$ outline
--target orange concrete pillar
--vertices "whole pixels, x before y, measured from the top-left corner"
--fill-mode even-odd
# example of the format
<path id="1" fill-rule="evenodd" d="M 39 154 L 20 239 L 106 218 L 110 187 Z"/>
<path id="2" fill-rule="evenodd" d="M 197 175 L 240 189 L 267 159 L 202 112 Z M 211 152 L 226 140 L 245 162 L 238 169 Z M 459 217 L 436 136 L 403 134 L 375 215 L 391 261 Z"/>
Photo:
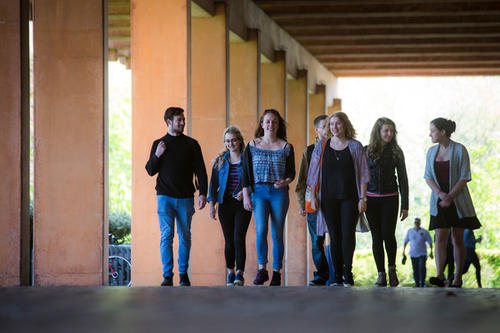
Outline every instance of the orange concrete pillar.
<path id="1" fill-rule="evenodd" d="M 308 125 L 308 145 L 314 143 L 316 138 L 316 133 L 314 129 L 314 119 L 318 116 L 322 114 L 326 114 L 327 110 L 326 95 L 326 89 L 325 85 L 317 85 L 315 94 L 309 94 L 309 102 Z M 308 272 L 309 280 L 314 278 L 313 273 L 315 271 L 315 267 L 312 259 L 310 239 L 310 236 L 308 236 L 308 259 L 309 257 Z"/>
<path id="2" fill-rule="evenodd" d="M 105 107 L 105 80 L 107 45 L 105 49 L 104 0 L 73 1 L 61 0 L 33 1 L 34 39 L 35 132 L 35 171 L 34 256 L 35 285 L 99 285 L 107 282 L 107 269 L 103 270 L 107 256 L 107 232 L 106 167 L 107 147 L 105 129 L 107 125 Z"/>
<path id="3" fill-rule="evenodd" d="M 225 4 L 216 5 L 214 16 L 201 13 L 191 17 L 191 51 L 192 57 L 191 68 L 192 92 L 191 134 L 200 143 L 204 158 L 208 176 L 210 177 L 214 158 L 224 149 L 222 135 L 227 123 L 227 88 L 228 60 L 225 51 L 228 46 L 228 30 L 226 24 Z M 224 240 L 219 221 L 212 220 L 209 216 L 209 208 L 207 203 L 206 209 L 193 215 L 192 230 L 191 275 L 193 285 L 224 285 L 226 275 L 224 253 Z"/>
<path id="4" fill-rule="evenodd" d="M 311 144 L 315 142 L 316 133 L 314 130 L 314 126 L 313 122 L 316 117 L 322 114 L 326 114 L 327 112 L 326 94 L 326 90 L 324 85 L 317 85 L 315 94 L 310 94 L 309 99 L 309 118 L 308 125 L 309 131 L 308 144 Z"/>
<path id="5" fill-rule="evenodd" d="M 308 254 L 307 245 L 307 222 L 305 217 L 301 216 L 298 212 L 298 204 L 295 197 L 295 192 L 296 179 L 290 186 L 290 205 L 288 213 L 287 228 L 287 285 L 305 285 L 307 281 L 307 258 Z M 302 153 L 305 148 L 307 143 L 307 121 L 308 107 L 307 72 L 303 71 L 299 75 L 297 79 L 289 79 L 287 82 L 287 103 L 288 141 L 294 145 L 296 170 L 298 174 Z"/>
<path id="6" fill-rule="evenodd" d="M 333 101 L 332 106 L 329 106 L 328 109 L 328 115 L 330 115 L 337 112 L 341 111 L 341 99 L 337 98 L 334 98 Z"/>
<path id="7" fill-rule="evenodd" d="M 276 58 L 275 62 L 265 61 L 261 62 L 261 113 L 266 109 L 276 109 L 285 119 L 286 115 L 286 82 L 287 84 L 286 76 L 285 53 L 284 51 L 276 51 Z"/>
<path id="8" fill-rule="evenodd" d="M 156 204 L 155 177 L 148 176 L 144 168 L 149 156 L 151 146 L 154 140 L 163 136 L 167 130 L 163 117 L 164 112 L 168 106 L 179 106 L 189 113 L 189 88 L 188 55 L 190 30 L 189 26 L 191 1 L 186 0 L 133 0 L 131 6 L 132 89 L 132 201 L 132 282 L 134 286 L 149 285 L 159 285 L 163 279 L 159 247 L 160 235 Z M 174 237 L 174 254 L 177 259 L 177 237 Z M 190 114 L 185 114 L 187 119 Z"/>
<path id="9" fill-rule="evenodd" d="M 229 58 L 230 70 L 230 94 L 229 99 L 230 109 L 229 118 L 230 124 L 239 126 L 246 142 L 254 138 L 254 133 L 257 126 L 259 107 L 260 61 L 258 32 L 255 30 L 250 30 L 248 34 L 248 42 L 241 39 L 234 34 L 230 34 Z M 255 225 L 253 217 L 247 233 L 246 244 L 247 255 L 246 260 L 245 277 L 250 285 L 257 271 L 256 237 L 255 230 Z"/>
<path id="10" fill-rule="evenodd" d="M 0 196 L 0 286 L 11 286 L 29 283 L 29 261 L 30 251 L 29 242 L 30 236 L 29 223 L 29 66 L 28 31 L 28 1 L 22 1 L 0 0 L 0 39 L 2 43 L 0 50 L 0 62 L 5 70 L 0 77 L 0 98 L 1 102 L 0 113 L 0 142 L 4 143 L 0 153 L 0 177 L 2 181 Z"/>

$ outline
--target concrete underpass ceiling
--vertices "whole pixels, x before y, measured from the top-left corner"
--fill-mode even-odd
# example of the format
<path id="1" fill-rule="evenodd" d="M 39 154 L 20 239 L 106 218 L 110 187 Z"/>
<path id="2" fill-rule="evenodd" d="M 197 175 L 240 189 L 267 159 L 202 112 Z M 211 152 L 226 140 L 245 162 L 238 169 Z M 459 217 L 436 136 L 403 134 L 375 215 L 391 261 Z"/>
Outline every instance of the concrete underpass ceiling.
<path id="1" fill-rule="evenodd" d="M 381 76 L 404 75 L 500 75 L 500 0 L 318 0 L 253 0 L 258 6 L 336 76 Z M 118 60 L 130 67 L 130 1 L 122 0 L 108 0 L 108 12 L 110 60 Z"/>
<path id="2" fill-rule="evenodd" d="M 496 0 L 364 0 L 307 1 L 285 0 L 254 0 L 256 4 L 279 25 L 301 44 L 336 76 L 378 76 L 401 75 L 500 75 L 500 1 Z"/>

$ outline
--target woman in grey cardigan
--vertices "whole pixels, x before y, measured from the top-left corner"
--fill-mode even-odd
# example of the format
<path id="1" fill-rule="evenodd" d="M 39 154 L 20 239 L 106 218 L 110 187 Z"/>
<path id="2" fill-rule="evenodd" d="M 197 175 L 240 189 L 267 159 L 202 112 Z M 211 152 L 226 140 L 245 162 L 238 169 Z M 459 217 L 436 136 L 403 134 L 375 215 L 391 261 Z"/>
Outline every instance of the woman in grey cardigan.
<path id="1" fill-rule="evenodd" d="M 312 154 L 308 173 L 307 184 L 311 189 L 311 205 L 313 209 L 318 209 L 317 220 L 317 235 L 324 235 L 325 222 L 333 242 L 330 248 L 334 269 L 333 286 L 351 286 L 355 284 L 352 273 L 352 261 L 355 248 L 355 228 L 359 215 L 366 211 L 366 196 L 367 184 L 370 179 L 368 164 L 365 152 L 361 143 L 355 139 L 356 133 L 347 115 L 342 112 L 337 112 L 327 118 L 324 130 L 327 141 L 323 144 L 324 140 L 320 140 L 316 145 Z M 319 194 L 315 191 L 319 181 Z"/>
<path id="2" fill-rule="evenodd" d="M 455 130 L 456 122 L 442 118 L 436 118 L 430 122 L 430 135 L 432 142 L 438 144 L 431 147 L 427 153 L 424 179 L 432 190 L 430 204 L 430 225 L 429 230 L 435 230 L 435 256 L 437 272 L 437 276 L 430 278 L 429 282 L 440 287 L 444 287 L 444 267 L 446 259 L 446 242 L 450 228 L 454 250 L 454 259 L 456 264 L 457 272 L 450 286 L 458 288 L 462 286 L 462 274 L 466 251 L 463 239 L 464 229 L 478 229 L 480 225 L 475 212 L 470 194 L 466 184 L 471 180 L 470 162 L 468 152 L 462 144 L 453 141 L 449 138 Z"/>

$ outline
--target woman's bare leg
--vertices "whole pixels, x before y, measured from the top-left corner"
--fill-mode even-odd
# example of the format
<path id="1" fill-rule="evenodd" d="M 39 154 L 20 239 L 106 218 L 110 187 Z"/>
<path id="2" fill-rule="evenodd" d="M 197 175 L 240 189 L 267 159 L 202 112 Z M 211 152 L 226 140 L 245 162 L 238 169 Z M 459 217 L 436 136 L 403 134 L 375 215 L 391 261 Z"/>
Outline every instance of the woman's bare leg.
<path id="1" fill-rule="evenodd" d="M 456 273 L 453 282 L 454 285 L 460 285 L 462 282 L 462 275 L 466 257 L 466 250 L 463 237 L 465 228 L 452 228 L 451 230 L 452 234 L 452 238 L 454 250 L 454 258 L 456 265 Z"/>

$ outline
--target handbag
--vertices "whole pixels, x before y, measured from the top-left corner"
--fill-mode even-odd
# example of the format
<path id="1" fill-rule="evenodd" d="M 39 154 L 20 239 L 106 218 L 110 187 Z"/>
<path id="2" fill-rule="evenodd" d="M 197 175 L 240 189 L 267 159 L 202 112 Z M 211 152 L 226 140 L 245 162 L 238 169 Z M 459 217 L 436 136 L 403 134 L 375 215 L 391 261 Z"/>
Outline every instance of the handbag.
<path id="1" fill-rule="evenodd" d="M 358 221 L 356 227 L 356 232 L 360 232 L 363 233 L 368 232 L 370 231 L 365 214 L 366 213 L 363 213 L 359 215 Z"/>
<path id="2" fill-rule="evenodd" d="M 313 213 L 317 212 L 317 209 L 313 209 L 311 205 L 312 189 L 308 186 L 307 186 L 305 194 L 305 209 L 307 213 Z M 327 140 L 323 140 L 322 144 L 322 148 L 321 152 L 320 161 L 319 163 L 320 167 L 318 175 L 318 179 L 317 184 L 315 188 L 316 196 L 317 199 L 320 185 L 320 177 L 321 173 L 322 161 L 323 156 L 326 145 Z"/>

